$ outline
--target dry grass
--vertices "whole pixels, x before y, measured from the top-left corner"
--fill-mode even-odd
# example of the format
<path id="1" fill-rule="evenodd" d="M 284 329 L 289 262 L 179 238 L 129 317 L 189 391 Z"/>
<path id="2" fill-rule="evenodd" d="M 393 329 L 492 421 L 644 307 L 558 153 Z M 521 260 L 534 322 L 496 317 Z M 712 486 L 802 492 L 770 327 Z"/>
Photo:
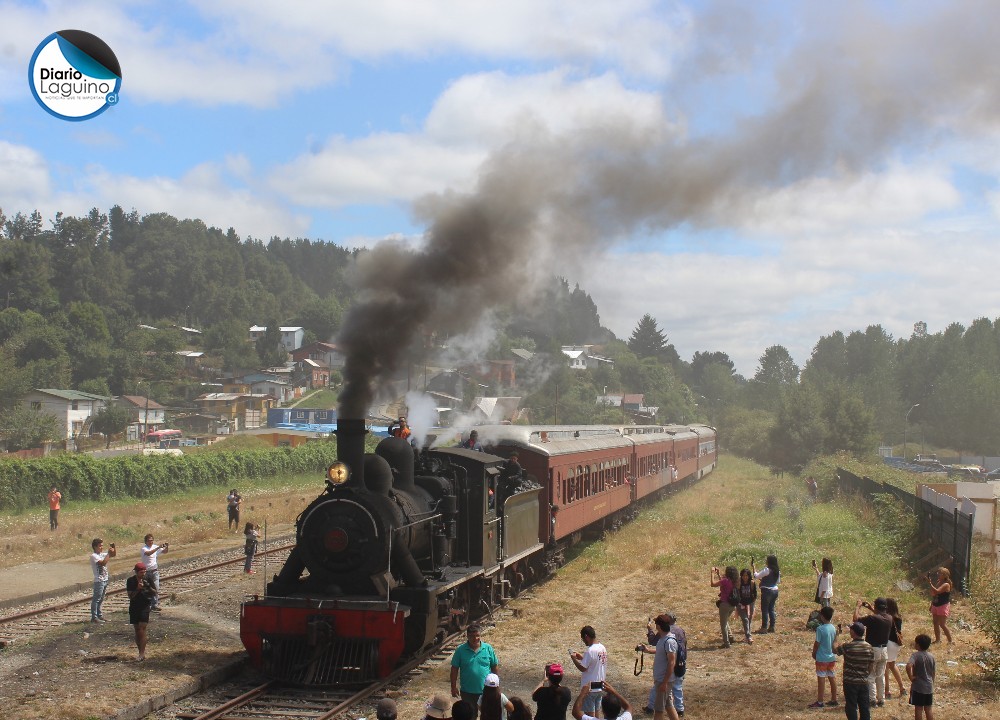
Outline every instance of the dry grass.
<path id="1" fill-rule="evenodd" d="M 140 500 L 65 503 L 59 517 L 60 527 L 54 532 L 49 530 L 47 507 L 16 515 L 0 516 L 0 537 L 5 551 L 0 554 L 0 569 L 37 561 L 84 556 L 90 552 L 90 542 L 95 536 L 122 546 L 140 544 L 144 535 L 150 531 L 159 538 L 172 540 L 172 545 L 186 544 L 227 537 L 226 495 L 229 488 L 199 488 L 185 493 Z M 238 487 L 244 498 L 241 520 L 279 524 L 293 522 L 299 513 L 324 487 L 321 473 L 248 481 Z"/>
<path id="2" fill-rule="evenodd" d="M 644 511 L 637 520 L 606 540 L 589 545 L 551 581 L 513 604 L 514 614 L 485 637 L 498 651 L 505 694 L 530 697 L 546 662 L 567 662 L 566 647 L 580 648 L 579 627 L 591 623 L 610 651 L 610 681 L 623 690 L 640 716 L 651 681 L 649 669 L 638 678 L 633 677 L 634 645 L 643 639 L 647 618 L 669 608 L 676 612 L 689 637 L 690 654 L 685 693 L 689 717 L 727 719 L 745 712 L 760 716 L 815 717 L 805 706 L 815 699 L 815 678 L 810 656 L 813 634 L 804 628 L 816 586 L 810 560 L 830 556 L 835 564 L 835 621 L 849 620 L 856 598 L 892 594 L 900 599 L 908 638 L 931 628 L 923 591 L 904 593 L 893 589 L 895 582 L 906 578 L 883 535 L 860 520 L 854 507 L 837 503 L 808 504 L 799 478 L 773 478 L 764 468 L 727 456 L 720 470 L 697 485 Z M 783 568 L 777 633 L 757 637 L 753 647 L 741 643 L 722 651 L 714 591 L 709 585 L 709 568 L 714 565 L 748 566 L 751 554 L 758 563 L 769 553 L 776 553 Z M 938 693 L 935 700 L 945 715 L 992 719 L 999 708 L 996 690 L 979 686 L 979 668 L 961 657 L 986 640 L 980 633 L 953 629 L 957 648 L 949 653 L 938 649 Z M 446 663 L 407 687 L 400 716 L 419 716 L 424 700 L 448 687 Z M 879 712 L 881 718 L 911 718 L 913 709 L 895 699 Z M 576 692 L 579 675 L 571 668 L 566 681 Z M 773 510 L 765 513 L 763 500 L 770 494 L 777 499 Z M 958 602 L 955 619 L 966 616 L 965 602 Z"/>

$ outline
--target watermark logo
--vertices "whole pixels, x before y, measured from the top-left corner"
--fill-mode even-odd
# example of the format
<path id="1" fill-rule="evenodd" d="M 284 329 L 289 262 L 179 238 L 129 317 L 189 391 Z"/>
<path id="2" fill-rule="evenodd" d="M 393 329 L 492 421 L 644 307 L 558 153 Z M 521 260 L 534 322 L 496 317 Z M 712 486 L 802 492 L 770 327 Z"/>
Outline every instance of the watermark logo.
<path id="1" fill-rule="evenodd" d="M 48 36 L 36 48 L 29 66 L 29 82 L 33 96 L 46 111 L 58 118 L 71 121 L 82 121 L 100 114 L 118 102 L 122 78 L 119 62 L 110 47 L 94 34 L 78 30 L 63 30 Z"/>

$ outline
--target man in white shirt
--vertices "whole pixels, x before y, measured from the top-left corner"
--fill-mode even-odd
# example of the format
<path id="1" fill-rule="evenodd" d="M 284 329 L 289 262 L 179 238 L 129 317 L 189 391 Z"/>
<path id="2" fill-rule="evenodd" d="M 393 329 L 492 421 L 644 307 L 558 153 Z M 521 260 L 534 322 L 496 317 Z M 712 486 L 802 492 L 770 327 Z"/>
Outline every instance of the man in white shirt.
<path id="1" fill-rule="evenodd" d="M 141 552 L 140 561 L 146 568 L 145 578 L 152 583 L 155 589 L 156 593 L 153 597 L 153 603 L 151 609 L 158 612 L 160 611 L 159 600 L 159 588 L 160 584 L 159 580 L 158 563 L 157 558 L 159 554 L 168 552 L 169 543 L 165 543 L 161 545 L 154 544 L 152 534 L 147 534 L 144 539 L 144 545 Z"/>
<path id="2" fill-rule="evenodd" d="M 583 712 L 595 717 L 599 717 L 599 710 L 604 688 L 607 665 L 607 652 L 604 645 L 596 641 L 596 632 L 593 627 L 588 625 L 583 627 L 580 632 L 581 638 L 587 647 L 586 653 L 571 652 L 570 657 L 578 669 L 582 671 L 581 682 L 581 690 L 588 689 L 588 694 L 583 703 Z"/>
<path id="3" fill-rule="evenodd" d="M 91 604 L 91 623 L 98 623 L 106 622 L 102 612 L 102 607 L 109 579 L 109 574 L 107 566 L 109 558 L 116 556 L 116 548 L 114 543 L 110 544 L 110 548 L 106 553 L 103 549 L 103 539 L 95 538 L 92 542 L 92 553 L 90 557 L 90 562 L 93 573 L 93 594 Z"/>

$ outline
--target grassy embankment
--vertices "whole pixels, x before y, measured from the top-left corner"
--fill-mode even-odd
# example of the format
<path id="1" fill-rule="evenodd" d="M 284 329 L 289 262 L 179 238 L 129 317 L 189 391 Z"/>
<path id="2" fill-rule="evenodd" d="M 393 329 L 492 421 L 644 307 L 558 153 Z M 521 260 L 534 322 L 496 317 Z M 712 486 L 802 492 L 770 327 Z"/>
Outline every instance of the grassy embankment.
<path id="1" fill-rule="evenodd" d="M 47 505 L 42 502 L 36 507 L 21 513 L 0 514 L 0 542 L 5 551 L 0 554 L 0 568 L 31 562 L 73 557 L 88 553 L 92 537 L 113 538 L 119 546 L 140 544 L 144 535 L 152 531 L 158 538 L 171 540 L 173 545 L 187 544 L 227 537 L 226 488 L 211 486 L 150 498 L 107 501 L 80 501 L 64 502 L 60 515 L 60 528 L 53 533 L 49 530 Z M 321 472 L 307 474 L 248 479 L 236 484 L 243 498 L 242 520 L 273 525 L 292 523 L 303 508 L 322 491 L 325 482 Z M 209 447 L 184 449 L 192 453 L 251 450 L 269 446 L 257 437 L 237 435 Z"/>

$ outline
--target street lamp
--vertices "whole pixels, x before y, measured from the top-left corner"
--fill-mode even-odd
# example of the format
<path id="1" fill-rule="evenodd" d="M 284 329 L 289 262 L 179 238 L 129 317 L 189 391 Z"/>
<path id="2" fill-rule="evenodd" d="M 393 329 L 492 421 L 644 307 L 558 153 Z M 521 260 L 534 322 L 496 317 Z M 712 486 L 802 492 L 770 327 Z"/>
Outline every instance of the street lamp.
<path id="1" fill-rule="evenodd" d="M 907 432 L 908 418 L 912 410 L 920 406 L 918 402 L 910 408 L 905 415 L 904 420 L 903 445 L 902 453 L 904 462 L 906 461 L 906 436 Z"/>

